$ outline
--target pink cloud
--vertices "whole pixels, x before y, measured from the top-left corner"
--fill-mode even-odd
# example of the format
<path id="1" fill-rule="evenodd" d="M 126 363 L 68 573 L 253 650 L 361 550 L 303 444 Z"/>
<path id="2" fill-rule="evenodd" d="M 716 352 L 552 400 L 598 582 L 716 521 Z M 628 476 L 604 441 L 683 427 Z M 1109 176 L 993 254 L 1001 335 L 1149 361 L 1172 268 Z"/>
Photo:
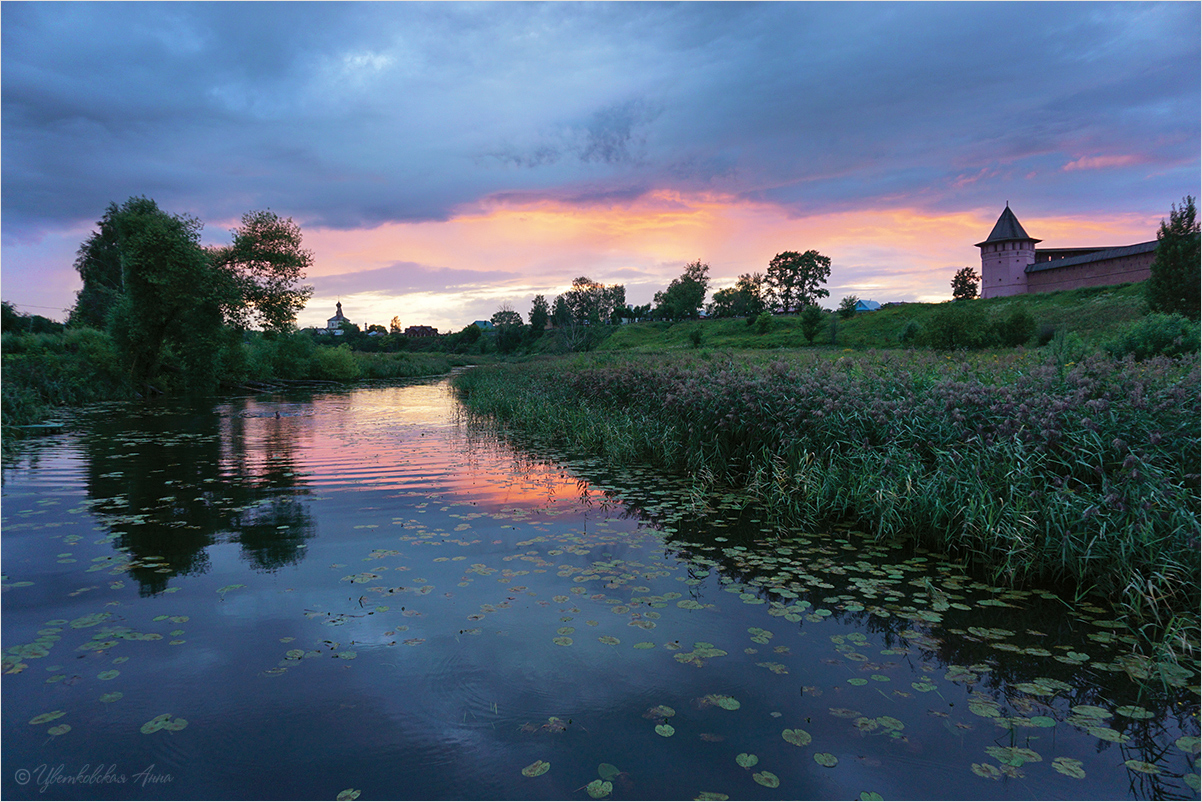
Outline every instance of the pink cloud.
<path id="1" fill-rule="evenodd" d="M 1102 169 L 1125 166 L 1138 163 L 1142 160 L 1139 156 L 1129 154 L 1127 155 L 1099 156 L 1095 157 L 1082 157 L 1066 164 L 1062 167 L 1063 171 L 1087 170 Z"/>

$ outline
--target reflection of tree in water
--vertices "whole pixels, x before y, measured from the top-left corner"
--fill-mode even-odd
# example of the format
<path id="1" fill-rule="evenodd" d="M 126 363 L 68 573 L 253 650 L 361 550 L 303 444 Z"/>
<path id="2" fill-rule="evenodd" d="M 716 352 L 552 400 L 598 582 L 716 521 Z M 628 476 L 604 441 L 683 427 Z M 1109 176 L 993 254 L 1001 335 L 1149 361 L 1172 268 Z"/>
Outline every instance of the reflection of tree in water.
<path id="1" fill-rule="evenodd" d="M 220 542 L 239 542 L 248 561 L 259 570 L 271 570 L 300 561 L 302 543 L 312 536 L 314 527 L 302 498 L 306 495 L 293 460 L 294 427 L 288 419 L 248 412 L 246 399 L 226 404 L 217 415 L 210 406 L 143 408 L 133 413 L 96 415 L 83 442 L 87 456 L 86 483 L 94 514 L 109 528 L 114 544 L 130 558 L 129 576 L 139 582 L 142 596 L 164 592 L 173 576 L 205 573 L 210 566 L 206 548 Z"/>

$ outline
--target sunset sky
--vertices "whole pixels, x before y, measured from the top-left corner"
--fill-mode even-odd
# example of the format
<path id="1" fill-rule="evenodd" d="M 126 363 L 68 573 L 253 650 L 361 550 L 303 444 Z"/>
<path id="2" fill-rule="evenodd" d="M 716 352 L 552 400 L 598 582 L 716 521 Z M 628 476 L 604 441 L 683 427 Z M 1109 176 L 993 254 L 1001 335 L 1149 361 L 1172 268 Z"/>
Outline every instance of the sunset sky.
<path id="1" fill-rule="evenodd" d="M 947 299 L 954 270 L 979 263 L 978 249 L 1007 201 L 1030 234 L 1048 247 L 1123 245 L 1152 239 L 1173 203 L 1200 192 L 1202 29 L 1199 3 L 613 3 L 3 3 L 0 7 L 2 296 L 23 311 L 63 319 L 80 285 L 73 257 L 108 205 L 140 194 L 205 221 L 205 242 L 223 243 L 243 212 L 266 208 L 298 222 L 316 261 L 308 279 L 316 291 L 298 324 L 322 325 L 338 299 L 353 322 L 459 328 L 507 303 L 525 316 L 536 292 L 553 299 L 578 276 L 625 285 L 630 304 L 647 303 L 694 259 L 710 264 L 711 290 L 732 284 L 739 273 L 759 271 L 780 251 L 815 249 L 832 258 L 828 307 L 849 293 L 879 301 Z"/>

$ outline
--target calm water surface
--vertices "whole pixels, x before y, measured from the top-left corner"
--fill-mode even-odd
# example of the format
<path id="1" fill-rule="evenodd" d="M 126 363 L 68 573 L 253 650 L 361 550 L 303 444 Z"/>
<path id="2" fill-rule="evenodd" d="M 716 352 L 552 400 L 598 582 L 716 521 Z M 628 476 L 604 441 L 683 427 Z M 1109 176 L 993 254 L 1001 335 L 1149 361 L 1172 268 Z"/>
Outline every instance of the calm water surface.
<path id="1" fill-rule="evenodd" d="M 62 434 L 28 442 L 3 468 L 3 796 L 10 799 L 332 799 L 354 790 L 364 799 L 672 799 L 676 798 L 855 799 L 1198 798 L 1198 676 L 1139 683 L 1156 665 L 1130 657 L 1130 635 L 1097 600 L 1071 607 L 1048 594 L 992 589 L 940 555 L 874 542 L 848 530 L 819 535 L 779 530 L 737 496 L 695 497 L 679 482 L 643 471 L 607 472 L 593 463 L 514 444 L 464 422 L 444 380 L 315 395 L 240 398 L 202 407 L 107 405 L 79 412 Z"/>

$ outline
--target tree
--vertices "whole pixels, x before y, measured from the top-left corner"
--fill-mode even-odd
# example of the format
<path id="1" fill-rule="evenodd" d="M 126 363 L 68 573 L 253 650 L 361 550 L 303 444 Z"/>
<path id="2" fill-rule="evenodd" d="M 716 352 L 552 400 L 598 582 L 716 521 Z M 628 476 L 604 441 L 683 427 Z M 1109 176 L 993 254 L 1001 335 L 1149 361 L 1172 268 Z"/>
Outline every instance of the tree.
<path id="1" fill-rule="evenodd" d="M 611 321 L 614 310 L 625 305 L 625 289 L 623 285 L 606 286 L 583 276 L 575 279 L 571 289 L 560 296 L 570 310 L 570 322 L 598 324 Z M 563 325 L 557 317 L 555 325 Z M 556 300 L 557 314 L 559 299 Z"/>
<path id="2" fill-rule="evenodd" d="M 403 333 L 399 316 L 394 316 L 390 323 L 389 330 L 389 334 L 397 335 Z"/>
<path id="3" fill-rule="evenodd" d="M 550 317 L 550 309 L 546 299 L 543 295 L 539 294 L 534 297 L 531 310 L 529 314 L 529 322 L 532 329 L 537 335 L 541 335 L 546 328 Z"/>
<path id="4" fill-rule="evenodd" d="M 801 330 L 808 343 L 812 344 L 823 323 L 824 313 L 822 309 L 816 305 L 806 305 L 801 313 Z"/>
<path id="5" fill-rule="evenodd" d="M 745 317 L 750 324 L 766 307 L 764 296 L 764 276 L 760 273 L 740 275 L 735 285 L 715 292 L 711 303 L 707 307 L 707 313 L 712 317 Z"/>
<path id="6" fill-rule="evenodd" d="M 683 274 L 672 281 L 666 290 L 655 293 L 654 300 L 657 307 L 657 316 L 675 320 L 699 317 L 699 311 L 704 303 L 709 283 L 708 274 L 709 266 L 698 260 L 686 265 Z"/>
<path id="7" fill-rule="evenodd" d="M 953 293 L 953 300 L 964 300 L 977 298 L 979 288 L 979 277 L 971 267 L 965 267 L 957 271 L 951 282 Z"/>
<path id="8" fill-rule="evenodd" d="M 278 333 L 286 331 L 294 324 L 296 314 L 313 294 L 312 286 L 299 286 L 313 260 L 312 253 L 303 249 L 300 228 L 291 218 L 282 219 L 269 210 L 243 214 L 240 227 L 233 230 L 233 245 L 211 250 L 213 262 L 231 273 L 232 279 L 239 291 L 238 300 L 225 311 L 231 323 L 240 328 L 247 328 L 253 321 L 268 331 Z"/>
<path id="9" fill-rule="evenodd" d="M 820 286 L 830 277 L 831 259 L 813 250 L 803 253 L 783 252 L 775 256 L 770 262 L 765 280 L 768 287 L 769 298 L 783 314 L 815 304 L 819 298 L 827 297 L 830 293 Z"/>
<path id="10" fill-rule="evenodd" d="M 852 317 L 856 314 L 856 308 L 859 300 L 855 295 L 850 295 L 841 300 L 838 310 L 838 315 L 844 319 L 848 319 Z"/>
<path id="11" fill-rule="evenodd" d="M 1174 203 L 1167 224 L 1163 219 L 1158 231 L 1155 257 L 1151 266 L 1151 276 L 1145 287 L 1145 296 L 1151 311 L 1169 314 L 1179 314 L 1196 321 L 1200 317 L 1199 288 L 1202 283 L 1202 253 L 1200 249 L 1200 229 L 1194 197 L 1186 195 L 1179 209 Z"/>
<path id="12" fill-rule="evenodd" d="M 113 218 L 118 212 L 117 204 L 110 204 L 101 220 L 97 222 L 97 228 L 78 249 L 74 266 L 84 284 L 77 294 L 76 302 L 68 317 L 68 324 L 72 326 L 86 326 L 100 329 L 106 326 L 108 315 L 124 292 L 121 258 L 116 229 Z"/>
<path id="13" fill-rule="evenodd" d="M 492 314 L 491 321 L 497 328 L 509 326 L 522 326 L 523 322 L 520 313 L 514 311 L 508 302 L 504 302 L 496 313 Z"/>
<path id="14" fill-rule="evenodd" d="M 111 204 L 105 216 L 115 235 L 122 271 L 122 293 L 108 313 L 108 329 L 125 354 L 131 378 L 136 386 L 147 382 L 158 372 L 165 344 L 171 343 L 183 362 L 185 382 L 190 390 L 209 390 L 216 382 L 216 358 L 220 348 L 223 310 L 234 305 L 239 293 L 226 272 L 214 270 L 198 239 L 202 224 L 193 217 L 164 213 L 153 200 L 142 197 L 128 199 L 121 207 Z"/>
<path id="15" fill-rule="evenodd" d="M 556 298 L 552 315 L 553 324 L 557 327 L 561 327 L 569 325 L 573 319 L 572 311 L 564 296 L 561 295 Z"/>

